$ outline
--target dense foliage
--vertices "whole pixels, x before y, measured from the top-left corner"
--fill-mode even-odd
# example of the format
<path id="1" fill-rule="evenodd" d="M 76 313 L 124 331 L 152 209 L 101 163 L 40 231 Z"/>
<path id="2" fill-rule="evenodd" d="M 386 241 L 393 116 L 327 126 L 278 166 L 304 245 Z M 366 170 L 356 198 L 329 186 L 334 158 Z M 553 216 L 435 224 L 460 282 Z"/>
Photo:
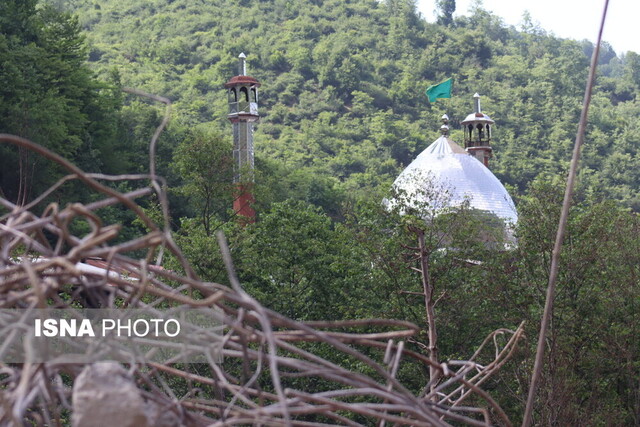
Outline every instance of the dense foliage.
<path id="1" fill-rule="evenodd" d="M 158 147 L 158 169 L 169 181 L 176 237 L 199 274 L 207 280 L 225 281 L 213 234 L 220 227 L 228 233 L 243 283 L 252 294 L 271 307 L 298 319 L 394 316 L 424 325 L 424 307 L 416 295 L 421 289 L 408 246 L 416 246 L 404 220 L 380 209 L 380 201 L 399 171 L 437 136 L 438 118 L 446 112 L 455 124 L 472 111 L 472 93 L 482 93 L 483 110 L 496 120 L 492 169 L 513 191 L 520 214 L 517 250 L 500 252 L 489 250 L 463 231 L 478 230 L 477 217 L 461 211 L 438 226 L 458 229 L 456 251 L 443 251 L 433 242 L 429 260 L 439 301 L 436 306 L 442 360 L 466 358 L 490 330 L 527 323 L 529 342 L 488 388 L 516 421 L 521 417 L 531 366 L 531 352 L 541 310 L 562 189 L 557 179 L 567 167 L 593 44 L 556 38 L 526 20 L 518 31 L 478 6 L 470 17 L 452 19 L 456 1 L 438 0 L 441 17 L 436 25 L 420 19 L 411 0 L 206 0 L 50 0 L 46 2 L 12 0 L 0 2 L 0 131 L 29 137 L 96 173 L 143 173 L 148 171 L 147 144 L 163 112 L 146 101 L 119 92 L 126 85 L 171 98 L 175 114 Z M 563 262 L 547 367 L 536 420 L 544 425 L 640 424 L 638 330 L 638 221 L 640 173 L 640 129 L 634 121 L 640 116 L 640 56 L 632 52 L 619 56 L 605 43 L 593 100 L 577 198 Z M 223 83 L 237 73 L 237 54 L 247 53 L 249 73 L 261 81 L 261 121 L 255 133 L 259 222 L 243 228 L 230 221 L 230 129 Z M 62 174 L 28 153 L 0 146 L 0 184 L 3 192 L 18 202 L 28 201 Z M 454 80 L 453 98 L 428 105 L 424 88 L 450 77 Z M 426 371 L 417 366 L 398 375 L 417 391 L 425 384 Z M 63 202 L 84 197 L 67 184 L 54 197 Z M 452 139 L 461 140 L 461 130 L 453 129 Z M 128 221 L 113 211 L 114 222 Z"/>
<path id="2" fill-rule="evenodd" d="M 48 6 L 36 7 L 36 0 L 21 1 L 5 1 L 0 4 L 0 101 L 0 126 L 3 132 L 16 134 L 29 138 L 66 157 L 74 159 L 82 167 L 99 171 L 108 158 L 105 154 L 113 149 L 116 140 L 113 125 L 114 118 L 110 113 L 114 111 L 118 96 L 106 85 L 93 78 L 92 73 L 86 63 L 86 47 L 77 18 L 64 13 L 60 13 Z M 24 203 L 30 200 L 52 182 L 57 170 L 27 151 L 0 147 L 0 183 L 5 194 L 11 199 Z"/>
<path id="3" fill-rule="evenodd" d="M 575 133 L 592 44 L 556 38 L 525 19 L 521 30 L 505 26 L 499 18 L 478 7 L 471 16 L 449 21 L 456 2 L 440 1 L 443 25 L 425 23 L 417 14 L 411 1 L 334 0 L 213 1 L 129 1 L 59 0 L 55 2 L 78 14 L 91 44 L 89 58 L 93 68 L 105 76 L 115 68 L 125 84 L 170 97 L 176 105 L 175 128 L 211 122 L 225 134 L 229 134 L 223 83 L 237 73 L 237 54 L 247 53 L 249 73 L 262 82 L 261 122 L 256 135 L 257 155 L 284 186 L 279 194 L 306 199 L 331 211 L 345 194 L 363 194 L 380 185 L 385 186 L 436 136 L 437 120 L 445 111 L 455 124 L 472 111 L 471 97 L 475 91 L 483 95 L 483 109 L 496 120 L 494 172 L 505 182 L 523 191 L 531 180 L 543 172 L 556 173 L 565 170 Z M 637 192 L 639 131 L 632 118 L 640 113 L 637 96 L 640 86 L 640 57 L 632 51 L 619 58 L 608 44 L 604 46 L 584 158 L 583 184 L 599 194 L 614 198 L 638 209 L 640 205 Z M 429 106 L 424 95 L 425 87 L 451 76 L 454 80 L 454 97 Z"/>

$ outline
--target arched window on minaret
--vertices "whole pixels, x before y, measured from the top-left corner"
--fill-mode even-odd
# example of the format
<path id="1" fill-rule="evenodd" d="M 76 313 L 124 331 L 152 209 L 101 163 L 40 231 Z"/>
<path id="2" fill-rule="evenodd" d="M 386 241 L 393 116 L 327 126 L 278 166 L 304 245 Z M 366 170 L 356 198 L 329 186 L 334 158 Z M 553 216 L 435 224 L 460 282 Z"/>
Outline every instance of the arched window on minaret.
<path id="1" fill-rule="evenodd" d="M 484 140 L 484 126 L 483 124 L 479 124 L 477 125 L 478 135 L 478 141 L 481 142 Z"/>
<path id="2" fill-rule="evenodd" d="M 249 98 L 248 89 L 245 87 L 241 87 L 240 89 L 242 100 L 242 101 L 247 102 L 249 102 Z"/>
<path id="3" fill-rule="evenodd" d="M 238 100 L 237 91 L 235 87 L 234 88 L 230 88 L 228 91 L 228 99 L 229 107 L 231 112 L 237 112 L 238 106 Z"/>
<path id="4" fill-rule="evenodd" d="M 257 92 L 254 86 L 253 88 L 252 86 L 251 91 L 251 102 L 257 102 Z"/>

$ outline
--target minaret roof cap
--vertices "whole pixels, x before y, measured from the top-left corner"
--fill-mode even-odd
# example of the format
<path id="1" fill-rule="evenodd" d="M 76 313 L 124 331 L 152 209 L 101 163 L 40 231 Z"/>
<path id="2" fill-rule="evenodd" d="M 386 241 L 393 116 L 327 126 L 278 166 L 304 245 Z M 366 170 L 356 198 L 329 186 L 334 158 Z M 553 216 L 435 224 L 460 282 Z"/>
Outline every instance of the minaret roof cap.
<path id="1" fill-rule="evenodd" d="M 239 75 L 231 78 L 228 82 L 224 84 L 224 87 L 227 88 L 234 86 L 243 85 L 247 85 L 247 84 L 260 87 L 260 82 L 254 78 L 250 76 L 243 75 Z"/>
<path id="2" fill-rule="evenodd" d="M 467 117 L 460 123 L 464 125 L 476 122 L 481 122 L 491 124 L 495 123 L 487 114 L 482 113 L 480 103 L 480 96 L 477 92 L 473 95 L 474 101 L 475 112 L 467 116 Z"/>
<path id="3" fill-rule="evenodd" d="M 483 122 L 491 124 L 492 124 L 496 123 L 489 116 L 483 113 L 472 113 L 467 116 L 461 123 L 464 125 L 476 122 Z"/>

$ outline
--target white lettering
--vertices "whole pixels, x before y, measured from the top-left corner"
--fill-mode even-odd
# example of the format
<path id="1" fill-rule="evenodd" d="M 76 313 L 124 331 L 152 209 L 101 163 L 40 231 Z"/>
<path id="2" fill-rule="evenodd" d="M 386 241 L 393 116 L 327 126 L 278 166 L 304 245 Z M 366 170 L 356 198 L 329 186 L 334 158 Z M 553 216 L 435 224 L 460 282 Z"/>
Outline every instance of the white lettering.
<path id="1" fill-rule="evenodd" d="M 136 319 L 133 323 L 131 319 L 102 319 L 102 335 L 106 336 L 107 332 L 117 330 L 117 336 L 130 336 L 145 337 L 151 334 L 155 337 L 159 337 L 163 335 L 170 337 L 174 337 L 180 334 L 181 328 L 179 322 L 174 319 L 165 320 L 163 319 Z"/>
<path id="2" fill-rule="evenodd" d="M 155 326 L 155 337 L 158 337 L 160 333 L 159 330 L 158 324 L 163 321 L 161 320 L 163 319 L 150 319 L 150 322 L 154 324 Z"/>
<path id="3" fill-rule="evenodd" d="M 149 323 L 145 320 L 143 319 L 139 319 L 134 322 L 133 326 L 134 334 L 139 337 L 144 337 L 149 333 L 150 327 Z M 145 332 L 142 334 L 140 334 L 137 327 L 141 322 L 146 328 L 145 327 Z"/>
<path id="4" fill-rule="evenodd" d="M 91 337 L 95 337 L 95 333 L 93 329 L 93 327 L 89 319 L 82 319 L 79 330 L 77 336 L 82 337 L 86 335 L 90 336 Z"/>
<path id="5" fill-rule="evenodd" d="M 59 332 L 61 337 L 70 336 L 75 336 L 76 330 L 76 319 L 70 319 L 72 320 L 65 319 L 61 319 L 59 323 Z"/>
<path id="6" fill-rule="evenodd" d="M 121 336 L 121 330 L 123 329 L 127 331 L 126 335 L 124 336 L 131 336 L 131 319 L 126 319 L 126 326 L 122 325 L 121 323 L 121 319 L 118 319 L 117 326 L 117 332 L 118 336 Z"/>
<path id="7" fill-rule="evenodd" d="M 177 336 L 180 332 L 180 325 L 178 321 L 174 319 L 170 319 L 166 321 L 164 325 L 164 332 L 167 336 L 172 337 L 173 337 Z M 173 335 L 169 333 L 168 328 L 169 321 L 170 322 L 174 322 L 176 326 L 176 331 Z"/>
<path id="8" fill-rule="evenodd" d="M 35 336 L 40 338 L 43 334 L 47 337 L 79 337 L 88 336 L 95 337 L 95 333 L 92 325 L 89 319 L 82 319 L 78 328 L 78 319 L 44 319 L 44 321 L 40 319 L 35 319 Z"/>
<path id="9" fill-rule="evenodd" d="M 43 330 L 43 332 L 46 337 L 54 337 L 58 335 L 58 331 L 57 322 L 55 319 L 45 319 L 43 323 L 44 332 Z"/>
<path id="10" fill-rule="evenodd" d="M 116 323 L 114 320 L 110 319 L 103 319 L 102 326 L 102 335 L 103 337 L 106 336 L 108 330 L 113 330 L 115 327 Z M 107 327 L 107 323 L 110 323 L 109 327 L 108 325 Z"/>

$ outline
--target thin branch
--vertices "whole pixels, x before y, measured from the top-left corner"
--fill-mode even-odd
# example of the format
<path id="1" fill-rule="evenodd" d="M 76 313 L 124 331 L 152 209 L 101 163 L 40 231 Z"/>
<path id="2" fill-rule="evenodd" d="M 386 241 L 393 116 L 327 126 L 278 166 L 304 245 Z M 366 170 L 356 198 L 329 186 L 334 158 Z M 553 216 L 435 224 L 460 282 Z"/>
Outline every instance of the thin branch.
<path id="1" fill-rule="evenodd" d="M 588 79 L 586 85 L 582 109 L 571 162 L 565 192 L 556 238 L 553 251 L 545 304 L 541 322 L 535 360 L 522 427 L 529 427 L 531 424 L 538 384 L 543 368 L 543 359 L 548 328 L 553 314 L 553 305 L 561 251 L 564 240 L 569 211 L 573 197 L 575 184 L 586 127 L 598 60 L 604 26 L 608 8 L 609 0 L 605 0 L 596 44 L 592 56 Z"/>

